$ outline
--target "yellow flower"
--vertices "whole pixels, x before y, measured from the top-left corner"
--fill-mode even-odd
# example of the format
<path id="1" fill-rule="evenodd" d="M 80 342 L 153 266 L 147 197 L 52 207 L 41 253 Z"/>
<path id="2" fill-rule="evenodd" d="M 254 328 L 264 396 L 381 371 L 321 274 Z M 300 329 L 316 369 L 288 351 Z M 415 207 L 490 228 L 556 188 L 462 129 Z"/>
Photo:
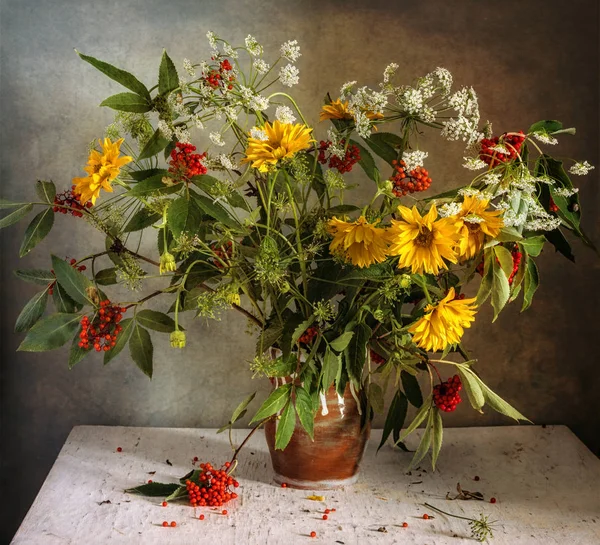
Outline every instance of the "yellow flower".
<path id="1" fill-rule="evenodd" d="M 471 259 L 480 251 L 483 246 L 486 235 L 492 238 L 497 237 L 504 224 L 501 216 L 502 210 L 487 210 L 490 201 L 486 199 L 481 199 L 475 196 L 465 196 L 461 211 L 457 215 L 457 225 L 459 229 L 459 244 L 458 249 L 459 257 L 465 259 Z M 467 221 L 471 218 L 476 221 Z"/>
<path id="2" fill-rule="evenodd" d="M 330 245 L 330 251 L 334 253 L 339 252 L 354 264 L 362 268 L 367 267 L 376 262 L 383 262 L 387 256 L 387 246 L 384 229 L 376 227 L 367 221 L 363 215 L 358 220 L 351 222 L 346 222 L 333 217 L 328 223 L 328 231 L 334 238 Z"/>
<path id="3" fill-rule="evenodd" d="M 257 168 L 262 172 L 267 171 L 270 165 L 274 165 L 280 160 L 284 158 L 290 158 L 298 151 L 309 148 L 311 140 L 311 129 L 302 124 L 285 124 L 276 120 L 272 125 L 267 121 L 262 128 L 267 137 L 266 141 L 255 138 L 249 138 L 245 157 L 241 162 L 252 162 L 252 167 Z"/>
<path id="4" fill-rule="evenodd" d="M 176 330 L 170 333 L 170 341 L 171 347 L 176 348 L 184 348 L 186 345 L 186 335 L 184 331 L 180 330 Z"/>
<path id="5" fill-rule="evenodd" d="M 174 272 L 177 268 L 176 262 L 173 255 L 166 250 L 160 257 L 159 268 L 159 274 L 164 274 L 170 272 Z"/>
<path id="6" fill-rule="evenodd" d="M 113 188 L 110 182 L 118 176 L 121 167 L 133 160 L 130 156 L 119 157 L 120 153 L 120 147 L 124 139 L 122 138 L 113 143 L 109 138 L 105 138 L 104 141 L 98 140 L 102 149 L 102 153 L 94 149 L 90 152 L 87 165 L 83 168 L 89 175 L 85 177 L 75 177 L 72 181 L 75 186 L 74 190 L 80 197 L 81 205 L 90 201 L 94 204 L 102 189 L 108 192 L 112 192 Z"/>
<path id="7" fill-rule="evenodd" d="M 353 119 L 353 113 L 348 106 L 348 101 L 342 102 L 338 97 L 338 99 L 322 106 L 322 108 L 319 117 L 319 122 L 329 119 Z M 372 111 L 367 111 L 366 116 L 370 119 L 380 119 L 384 117 L 381 113 L 375 113 Z"/>
<path id="8" fill-rule="evenodd" d="M 413 336 L 413 341 L 420 347 L 427 351 L 443 351 L 447 345 L 459 343 L 464 332 L 464 328 L 468 328 L 475 319 L 474 317 L 476 312 L 475 298 L 467 299 L 455 299 L 455 290 L 451 288 L 445 298 L 439 301 L 437 305 L 428 305 L 425 309 L 426 314 L 407 329 Z"/>
<path id="9" fill-rule="evenodd" d="M 441 269 L 448 269 L 445 259 L 456 264 L 457 258 L 454 248 L 457 243 L 457 227 L 454 219 L 448 218 L 437 219 L 437 209 L 433 204 L 428 213 L 422 217 L 415 206 L 411 209 L 403 206 L 397 207 L 403 221 L 391 220 L 392 225 L 387 232 L 387 237 L 390 244 L 389 255 L 400 255 L 398 268 L 410 267 L 413 273 L 429 273 L 438 274 Z"/>

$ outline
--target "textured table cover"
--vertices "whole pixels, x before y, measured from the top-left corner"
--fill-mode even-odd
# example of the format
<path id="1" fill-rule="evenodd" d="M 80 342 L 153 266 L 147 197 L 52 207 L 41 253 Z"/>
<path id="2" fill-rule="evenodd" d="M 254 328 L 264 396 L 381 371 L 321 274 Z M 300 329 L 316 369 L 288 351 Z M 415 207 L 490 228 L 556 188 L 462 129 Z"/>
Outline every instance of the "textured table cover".
<path id="1" fill-rule="evenodd" d="M 171 483 L 191 470 L 193 457 L 219 465 L 231 456 L 227 434 L 216 435 L 213 429 L 185 429 L 81 426 L 73 429 L 39 494 L 13 540 L 13 545 L 78 544 L 242 544 L 342 543 L 346 545 L 429 544 L 435 545 L 473 543 L 467 522 L 434 513 L 423 506 L 424 501 L 462 516 L 488 515 L 497 522 L 493 544 L 600 544 L 600 461 L 565 427 L 502 427 L 446 429 L 438 471 L 431 473 L 428 463 L 406 474 L 411 454 L 386 446 L 375 456 L 382 431 L 374 430 L 364 458 L 359 483 L 344 490 L 316 493 L 325 496 L 324 502 L 305 499 L 312 492 L 281 488 L 273 484 L 270 460 L 262 431 L 254 435 L 241 455 L 236 475 L 240 482 L 239 498 L 227 504 L 228 516 L 207 509 L 195 509 L 176 501 L 163 508 L 160 499 L 125 494 L 123 490 L 151 480 Z M 465 490 L 481 492 L 487 501 L 446 500 L 447 492 L 454 498 L 458 482 Z M 321 520 L 324 508 L 336 508 L 327 521 Z M 247 430 L 235 430 L 234 441 L 241 442 Z M 178 522 L 175 528 L 162 528 L 164 520 Z M 407 442 L 414 449 L 418 434 Z M 425 512 L 435 517 L 428 520 L 421 518 Z M 310 538 L 310 531 L 318 532 L 316 538 Z M 491 497 L 498 498 L 495 504 L 488 503 Z M 204 511 L 206 520 L 196 518 Z"/>

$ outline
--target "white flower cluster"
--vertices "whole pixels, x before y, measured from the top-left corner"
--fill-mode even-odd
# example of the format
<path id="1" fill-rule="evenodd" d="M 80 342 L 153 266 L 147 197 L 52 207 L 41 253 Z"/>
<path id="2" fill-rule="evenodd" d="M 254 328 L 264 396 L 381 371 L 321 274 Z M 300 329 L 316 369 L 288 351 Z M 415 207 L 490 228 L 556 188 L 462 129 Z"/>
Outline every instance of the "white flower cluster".
<path id="1" fill-rule="evenodd" d="M 373 114 L 382 115 L 383 111 L 387 104 L 387 97 L 385 93 L 372 90 L 365 86 L 362 87 L 353 92 L 353 89 L 356 82 L 348 82 L 342 86 L 340 93 L 340 97 L 348 101 L 348 110 L 352 113 L 357 131 L 361 137 L 366 138 L 370 135 L 373 126 L 373 122 L 372 118 Z"/>
<path id="2" fill-rule="evenodd" d="M 279 80 L 284 86 L 291 87 L 299 83 L 299 70 L 293 64 L 288 64 L 280 69 L 279 76 Z"/>
<path id="3" fill-rule="evenodd" d="M 340 159 L 344 159 L 346 154 L 344 146 L 341 142 L 342 138 L 337 132 L 334 128 L 329 128 L 327 133 L 327 137 L 331 144 L 329 148 L 329 152 L 333 155 Z"/>
<path id="4" fill-rule="evenodd" d="M 595 168 L 595 167 L 591 165 L 587 160 L 582 162 L 578 162 L 571 166 L 569 170 L 570 173 L 576 175 L 587 175 L 591 170 Z"/>
<path id="5" fill-rule="evenodd" d="M 343 84 L 340 89 L 339 95 L 342 100 L 346 99 L 347 96 L 351 94 L 353 89 L 357 82 L 358 81 L 350 81 Z"/>
<path id="6" fill-rule="evenodd" d="M 262 75 L 266 74 L 269 70 L 271 66 L 262 59 L 256 59 L 253 61 L 253 65 L 257 72 Z"/>
<path id="7" fill-rule="evenodd" d="M 269 101 L 267 98 L 257 94 L 252 97 L 249 102 L 249 106 L 252 110 L 259 111 L 263 111 L 269 108 Z"/>
<path id="8" fill-rule="evenodd" d="M 467 169 L 474 171 L 479 170 L 486 167 L 488 165 L 478 157 L 463 157 L 465 162 L 462 166 Z"/>
<path id="9" fill-rule="evenodd" d="M 247 49 L 250 55 L 255 56 L 260 56 L 263 52 L 263 48 L 252 35 L 248 35 L 245 40 L 246 49 Z"/>
<path id="10" fill-rule="evenodd" d="M 230 157 L 224 154 L 220 154 L 218 157 L 220 163 L 224 168 L 229 170 L 233 170 L 237 168 L 236 164 L 232 161 Z"/>
<path id="11" fill-rule="evenodd" d="M 424 160 L 428 157 L 428 153 L 420 150 L 414 150 L 416 151 L 409 152 L 407 151 L 403 153 L 402 158 L 405 164 L 405 171 L 410 172 L 416 168 L 424 166 Z"/>
<path id="12" fill-rule="evenodd" d="M 218 50 L 217 37 L 215 33 L 211 31 L 208 31 L 206 35 L 207 38 L 209 42 L 211 49 L 218 52 Z"/>
<path id="13" fill-rule="evenodd" d="M 450 96 L 447 104 L 457 112 L 457 116 L 443 123 L 442 136 L 451 141 L 461 140 L 466 142 L 468 147 L 482 139 L 482 135 L 478 129 L 480 118 L 477 96 L 473 88 L 468 88 L 464 88 Z"/>
<path id="14" fill-rule="evenodd" d="M 439 217 L 445 217 L 456 216 L 461 211 L 462 207 L 461 203 L 457 202 L 452 202 L 441 205 L 438 209 Z"/>
<path id="15" fill-rule="evenodd" d="M 236 59 L 238 58 L 238 54 L 229 44 L 225 43 L 223 46 L 223 54 L 231 58 Z"/>
<path id="16" fill-rule="evenodd" d="M 221 147 L 225 146 L 225 142 L 222 137 L 222 135 L 218 132 L 211 132 L 209 135 L 210 140 L 216 145 L 220 147 Z"/>
<path id="17" fill-rule="evenodd" d="M 173 135 L 173 129 L 171 125 L 167 122 L 164 120 L 159 120 L 158 125 L 158 129 L 162 136 L 163 136 L 167 139 L 171 139 Z"/>
<path id="18" fill-rule="evenodd" d="M 383 83 L 380 84 L 380 87 L 385 91 L 393 91 L 393 86 L 391 85 L 391 81 L 395 75 L 399 66 L 399 65 L 395 63 L 390 63 L 385 69 L 383 73 Z"/>
<path id="19" fill-rule="evenodd" d="M 562 188 L 557 188 L 553 189 L 553 195 L 559 196 L 563 197 L 568 198 L 574 195 L 579 192 L 579 188 L 574 188 L 570 189 L 565 187 L 560 187 Z"/>
<path id="20" fill-rule="evenodd" d="M 485 197 L 481 194 L 483 193 L 477 189 L 469 187 L 465 187 L 467 188 L 463 188 L 458 191 L 458 195 L 465 197 L 468 196 L 472 196 L 480 198 L 484 198 Z"/>
<path id="21" fill-rule="evenodd" d="M 257 140 L 264 141 L 268 141 L 269 138 L 266 132 L 262 129 L 255 127 L 253 127 L 250 131 L 250 137 Z"/>
<path id="22" fill-rule="evenodd" d="M 195 77 L 196 73 L 191 61 L 189 59 L 185 58 L 184 57 L 183 63 L 183 67 L 186 72 L 192 77 Z"/>
<path id="23" fill-rule="evenodd" d="M 187 143 L 186 144 L 191 142 L 191 137 L 190 133 L 185 126 L 180 125 L 174 128 L 174 134 L 177 140 L 178 141 L 182 143 Z"/>
<path id="24" fill-rule="evenodd" d="M 537 131 L 532 133 L 532 136 L 537 140 L 545 144 L 551 145 L 555 145 L 558 144 L 558 140 L 547 132 L 545 131 Z"/>
<path id="25" fill-rule="evenodd" d="M 282 123 L 287 124 L 292 124 L 296 121 L 296 117 L 293 115 L 293 111 L 288 106 L 282 105 L 277 107 L 275 115 L 277 120 Z"/>
<path id="26" fill-rule="evenodd" d="M 296 62 L 301 55 L 297 40 L 291 40 L 286 42 L 282 45 L 280 49 L 281 55 L 287 59 L 291 62 Z"/>

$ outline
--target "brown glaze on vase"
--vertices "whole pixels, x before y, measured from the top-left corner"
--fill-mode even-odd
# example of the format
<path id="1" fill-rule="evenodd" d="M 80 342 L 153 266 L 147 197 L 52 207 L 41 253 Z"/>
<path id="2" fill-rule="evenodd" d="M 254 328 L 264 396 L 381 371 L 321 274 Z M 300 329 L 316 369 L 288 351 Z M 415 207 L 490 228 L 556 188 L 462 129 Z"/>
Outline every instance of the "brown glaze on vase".
<path id="1" fill-rule="evenodd" d="M 314 425 L 314 442 L 307 434 L 298 420 L 290 442 L 284 450 L 275 450 L 275 436 L 277 421 L 272 419 L 265 424 L 265 434 L 270 452 L 275 476 L 275 481 L 280 484 L 285 483 L 290 487 L 313 490 L 338 488 L 352 484 L 357 480 L 359 466 L 370 431 L 370 422 L 362 427 L 363 420 L 358 411 L 358 404 L 347 385 L 343 397 L 339 396 L 333 386 L 326 395 L 321 393 L 321 405 L 316 414 Z"/>

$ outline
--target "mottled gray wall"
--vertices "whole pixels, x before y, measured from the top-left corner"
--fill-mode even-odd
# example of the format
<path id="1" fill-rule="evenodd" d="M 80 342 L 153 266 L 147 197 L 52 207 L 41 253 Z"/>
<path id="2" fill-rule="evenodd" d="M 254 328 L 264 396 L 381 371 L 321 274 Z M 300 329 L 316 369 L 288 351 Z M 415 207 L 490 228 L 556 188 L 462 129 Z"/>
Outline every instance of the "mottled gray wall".
<path id="1" fill-rule="evenodd" d="M 77 58 L 74 48 L 134 71 L 143 82 L 154 83 L 162 47 L 180 64 L 182 57 L 201 58 L 208 53 L 204 35 L 209 28 L 238 42 L 251 32 L 272 52 L 286 39 L 296 38 L 302 45 L 300 103 L 314 122 L 324 93 L 353 78 L 374 86 L 387 63 L 396 61 L 406 82 L 440 65 L 452 70 L 458 84 L 474 85 L 479 93 L 483 118 L 493 120 L 496 131 L 524 129 L 540 118 L 556 118 L 578 128 L 577 138 L 562 137 L 561 154 L 598 163 L 598 6 L 596 0 L 474 1 L 254 1 L 147 1 L 1 0 L 1 195 L 12 200 L 33 198 L 33 180 L 46 176 L 65 188 L 85 161 L 87 143 L 100 135 L 111 114 L 95 105 L 120 88 Z M 164 340 L 156 344 L 156 377 L 151 383 L 124 357 L 104 369 L 100 361 L 87 361 L 69 372 L 64 350 L 43 354 L 15 353 L 20 338 L 11 332 L 16 316 L 36 288 L 17 281 L 10 271 L 17 267 L 49 267 L 48 253 L 77 256 L 84 245 L 102 245 L 89 227 L 60 216 L 51 236 L 21 263 L 17 257 L 23 226 L 2 232 L 1 262 L 2 424 L 2 521 L 0 535 L 8 540 L 33 499 L 70 429 L 76 424 L 113 424 L 159 426 L 218 426 L 226 420 L 234 404 L 252 389 L 265 389 L 264 383 L 252 382 L 245 360 L 252 356 L 253 342 L 244 332 L 245 321 L 230 313 L 219 323 L 190 323 L 189 345 L 185 352 L 172 351 Z M 489 309 L 483 310 L 466 340 L 480 360 L 480 369 L 487 382 L 536 423 L 567 423 L 594 451 L 600 447 L 597 395 L 599 384 L 595 341 L 598 335 L 598 257 L 576 243 L 577 266 L 546 250 L 539 262 L 543 281 L 532 310 L 520 316 L 517 306 L 506 311 L 492 327 Z M 465 179 L 460 164 L 460 146 L 450 149 L 434 134 L 426 142 L 436 192 Z M 598 171 L 581 182 L 581 194 L 587 209 L 583 226 L 598 243 Z M 485 425 L 509 423 L 494 413 L 481 416 L 465 407 L 445 418 L 448 425 Z"/>

